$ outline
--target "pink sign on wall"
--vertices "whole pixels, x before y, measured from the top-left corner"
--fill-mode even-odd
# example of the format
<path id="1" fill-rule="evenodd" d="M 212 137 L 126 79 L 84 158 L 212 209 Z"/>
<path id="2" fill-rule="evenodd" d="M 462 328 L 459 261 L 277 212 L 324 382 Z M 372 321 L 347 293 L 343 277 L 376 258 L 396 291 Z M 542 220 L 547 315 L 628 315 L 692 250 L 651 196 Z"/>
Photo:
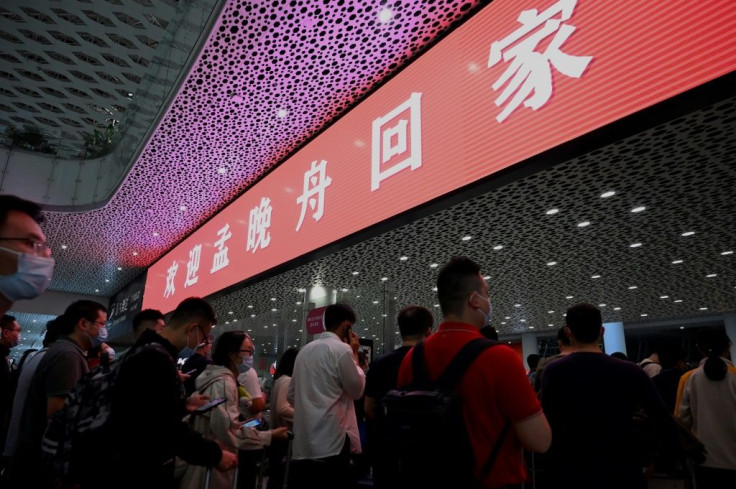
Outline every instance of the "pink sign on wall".
<path id="1" fill-rule="evenodd" d="M 320 307 L 322 308 L 317 308 L 310 311 L 307 316 L 306 323 L 307 332 L 312 335 L 321 333 L 325 331 L 324 316 L 326 307 Z"/>
<path id="2" fill-rule="evenodd" d="M 142 307 L 169 311 L 188 296 L 207 296 L 446 194 L 577 137 L 730 72 L 736 68 L 736 9 L 732 2 L 717 0 L 687 1 L 619 3 L 590 0 L 497 0 L 470 19 L 178 245 L 149 268 Z"/>

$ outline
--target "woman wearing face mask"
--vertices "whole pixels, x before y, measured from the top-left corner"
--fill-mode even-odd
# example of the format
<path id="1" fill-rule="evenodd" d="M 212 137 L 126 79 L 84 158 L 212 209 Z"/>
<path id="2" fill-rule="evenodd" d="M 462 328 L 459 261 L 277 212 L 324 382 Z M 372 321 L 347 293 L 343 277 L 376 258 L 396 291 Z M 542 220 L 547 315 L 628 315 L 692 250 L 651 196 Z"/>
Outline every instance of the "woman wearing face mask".
<path id="1" fill-rule="evenodd" d="M 286 439 L 286 428 L 281 428 L 270 431 L 259 431 L 253 428 L 242 427 L 243 422 L 239 420 L 239 396 L 237 380 L 238 370 L 250 353 L 249 340 L 245 332 L 239 331 L 230 331 L 221 335 L 216 342 L 212 355 L 213 364 L 208 366 L 197 379 L 196 384 L 197 390 L 212 399 L 225 398 L 226 402 L 203 414 L 193 414 L 193 427 L 205 437 L 216 441 L 222 449 L 235 454 L 238 449 L 249 450 L 259 450 L 270 444 L 272 439 Z M 182 478 L 181 489 L 198 489 L 204 486 L 206 468 L 199 466 L 188 466 Z M 234 472 L 224 473 L 213 469 L 210 488 L 233 488 Z"/>

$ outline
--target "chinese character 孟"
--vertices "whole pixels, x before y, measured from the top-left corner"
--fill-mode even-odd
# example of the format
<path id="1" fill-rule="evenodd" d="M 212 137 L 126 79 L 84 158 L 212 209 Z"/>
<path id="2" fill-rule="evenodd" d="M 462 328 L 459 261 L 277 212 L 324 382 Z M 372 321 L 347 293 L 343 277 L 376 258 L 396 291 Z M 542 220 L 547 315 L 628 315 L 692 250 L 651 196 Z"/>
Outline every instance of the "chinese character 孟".
<path id="1" fill-rule="evenodd" d="M 577 28 L 564 22 L 569 20 L 575 8 L 577 0 L 560 0 L 540 14 L 537 9 L 524 10 L 517 19 L 521 26 L 504 38 L 491 44 L 488 67 L 493 67 L 502 60 L 511 63 L 501 76 L 491 87 L 496 91 L 506 84 L 506 87 L 494 102 L 498 107 L 507 102 L 506 107 L 497 115 L 496 120 L 502 122 L 523 103 L 525 107 L 537 110 L 548 102 L 553 92 L 552 66 L 561 73 L 571 78 L 580 78 L 592 59 L 592 56 L 572 56 L 561 51 L 561 47 Z M 536 50 L 538 44 L 550 36 L 554 36 L 542 53 Z M 521 39 L 532 31 L 536 31 L 525 39 Z"/>
<path id="2" fill-rule="evenodd" d="M 421 121 L 421 101 L 422 93 L 412 93 L 408 99 L 385 115 L 374 120 L 372 124 L 372 140 L 371 191 L 378 190 L 382 181 L 407 168 L 414 170 L 422 166 Z"/>
<path id="3" fill-rule="evenodd" d="M 178 270 L 178 264 L 175 260 L 172 265 L 167 272 L 166 287 L 164 293 L 164 299 L 174 295 L 175 291 L 174 281 L 176 274 Z"/>
<path id="4" fill-rule="evenodd" d="M 221 237 L 213 244 L 218 248 L 214 255 L 212 269 L 211 267 L 210 273 L 214 273 L 228 266 L 229 265 L 228 252 L 228 248 L 225 244 L 227 240 L 231 238 L 232 234 L 229 229 L 229 223 L 226 223 L 224 227 L 220 229 L 216 234 Z"/>
<path id="5" fill-rule="evenodd" d="M 187 276 L 184 285 L 186 287 L 192 286 L 198 282 L 198 275 L 197 275 L 199 268 L 202 245 L 200 244 L 195 246 L 190 250 L 189 255 L 189 260 L 187 264 Z"/>
<path id="6" fill-rule="evenodd" d="M 270 199 L 266 197 L 262 197 L 260 204 L 256 206 L 250 211 L 246 252 L 251 250 L 254 254 L 258 248 L 265 249 L 270 243 L 271 236 L 268 230 L 271 224 L 272 207 L 270 204 Z"/>
<path id="7" fill-rule="evenodd" d="M 297 233 L 299 231 L 303 223 L 307 209 L 307 204 L 315 212 L 311 215 L 317 222 L 323 217 L 324 209 L 325 190 L 332 182 L 332 178 L 326 175 L 326 160 L 322 160 L 318 163 L 316 160 L 311 163 L 311 169 L 304 173 L 303 188 L 303 193 L 295 200 L 302 206 L 300 218 L 296 228 Z"/>

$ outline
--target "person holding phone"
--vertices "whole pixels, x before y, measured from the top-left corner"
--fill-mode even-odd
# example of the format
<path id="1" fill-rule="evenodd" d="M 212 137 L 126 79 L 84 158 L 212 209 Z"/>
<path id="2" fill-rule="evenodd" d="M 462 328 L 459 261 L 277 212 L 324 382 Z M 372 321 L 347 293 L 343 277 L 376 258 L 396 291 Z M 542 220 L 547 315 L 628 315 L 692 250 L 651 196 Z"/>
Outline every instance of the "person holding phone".
<path id="1" fill-rule="evenodd" d="M 196 383 L 197 390 L 211 399 L 225 398 L 224 402 L 204 413 L 192 415 L 193 428 L 206 438 L 216 441 L 222 450 L 236 454 L 238 449 L 256 449 L 270 445 L 272 439 L 287 439 L 286 428 L 280 428 L 269 431 L 259 431 L 253 427 L 244 427 L 243 422 L 239 420 L 239 397 L 237 379 L 239 365 L 248 357 L 247 334 L 241 331 L 230 331 L 222 334 L 216 341 L 212 355 L 213 364 L 209 365 L 198 377 Z M 186 467 L 180 484 L 181 489 L 198 489 L 203 487 L 205 479 L 205 467 L 191 465 Z M 211 488 L 216 489 L 233 488 L 235 472 L 212 471 Z"/>

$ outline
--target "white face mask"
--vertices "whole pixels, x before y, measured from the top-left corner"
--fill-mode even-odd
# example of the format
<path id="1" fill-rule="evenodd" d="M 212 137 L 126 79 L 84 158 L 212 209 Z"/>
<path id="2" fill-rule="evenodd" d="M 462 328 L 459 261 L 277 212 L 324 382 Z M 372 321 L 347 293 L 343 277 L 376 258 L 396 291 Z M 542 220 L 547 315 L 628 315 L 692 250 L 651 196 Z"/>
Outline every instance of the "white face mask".
<path id="1" fill-rule="evenodd" d="M 55 263 L 54 259 L 50 257 L 43 257 L 20 252 L 6 248 L 0 247 L 4 252 L 11 253 L 17 256 L 17 270 L 14 274 L 8 275 L 0 275 L 0 294 L 8 300 L 12 302 L 23 299 L 31 299 L 36 297 L 46 290 L 49 284 L 53 271 Z"/>
<path id="2" fill-rule="evenodd" d="M 484 321 L 482 326 L 480 327 L 484 327 L 490 325 L 492 318 L 492 306 L 490 298 L 480 297 L 487 301 L 488 305 L 489 308 L 487 313 L 483 311 L 483 310 L 479 308 L 479 310 L 483 315 L 484 313 Z"/>

